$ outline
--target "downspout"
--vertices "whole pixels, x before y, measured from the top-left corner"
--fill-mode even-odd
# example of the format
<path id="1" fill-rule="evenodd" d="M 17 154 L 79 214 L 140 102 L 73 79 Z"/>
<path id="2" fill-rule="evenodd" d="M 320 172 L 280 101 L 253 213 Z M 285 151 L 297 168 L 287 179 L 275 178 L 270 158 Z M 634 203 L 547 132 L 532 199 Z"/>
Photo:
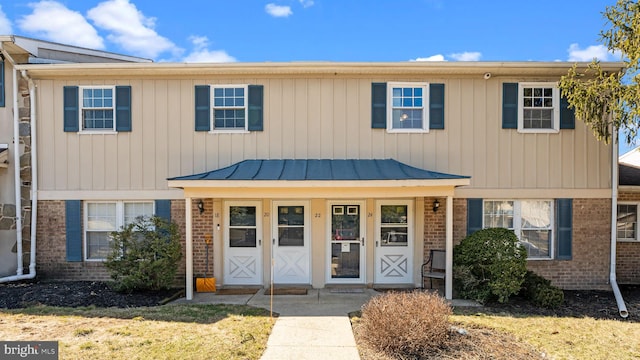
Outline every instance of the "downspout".
<path id="1" fill-rule="evenodd" d="M 29 81 L 29 86 L 31 106 L 31 114 L 32 148 L 31 154 L 32 180 L 32 194 L 34 201 L 32 208 L 31 239 L 31 246 L 29 274 L 23 274 L 23 270 L 22 227 L 22 210 L 21 191 L 19 137 L 18 85 L 18 79 L 16 66 L 15 62 L 0 43 L 0 50 L 3 55 L 12 65 L 13 81 L 14 149 L 14 157 L 16 216 L 17 266 L 16 275 L 0 278 L 0 283 L 5 282 L 22 280 L 35 278 L 36 274 L 35 265 L 35 230 L 36 226 L 35 221 L 36 208 L 34 188 L 37 183 L 35 165 L 35 105 L 35 87 L 32 80 L 26 77 L 26 72 L 22 71 L 22 75 Z"/>
<path id="2" fill-rule="evenodd" d="M 617 209 L 618 187 L 618 137 L 617 130 L 614 125 L 612 148 L 612 192 L 611 231 L 610 269 L 609 280 L 619 311 L 620 316 L 623 318 L 628 318 L 628 312 L 624 301 L 616 280 L 616 256 L 617 252 L 616 248 L 617 240 Z"/>

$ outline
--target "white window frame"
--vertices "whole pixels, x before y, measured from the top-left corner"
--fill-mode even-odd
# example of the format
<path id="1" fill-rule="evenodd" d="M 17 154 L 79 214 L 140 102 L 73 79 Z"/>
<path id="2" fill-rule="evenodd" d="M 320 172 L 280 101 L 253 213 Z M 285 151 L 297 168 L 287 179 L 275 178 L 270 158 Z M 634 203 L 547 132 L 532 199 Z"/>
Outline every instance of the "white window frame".
<path id="1" fill-rule="evenodd" d="M 616 218 L 616 240 L 619 242 L 638 242 L 640 241 L 638 227 L 638 218 L 639 214 L 638 212 L 640 209 L 639 203 L 635 202 L 618 202 L 618 206 L 622 205 L 629 206 L 635 206 L 636 210 L 636 219 L 635 234 L 635 238 L 618 238 L 618 234 L 617 225 L 618 222 Z M 616 214 L 618 214 L 618 210 L 616 208 Z"/>
<path id="2" fill-rule="evenodd" d="M 519 82 L 518 87 L 518 132 L 525 133 L 558 133 L 560 128 L 560 90 L 555 82 Z M 524 127 L 524 89 L 533 87 L 552 87 L 552 100 L 553 104 L 552 119 L 552 128 L 547 128 L 533 129 Z"/>
<path id="3" fill-rule="evenodd" d="M 527 254 L 527 260 L 554 260 L 555 252 L 556 223 L 555 216 L 555 201 L 552 199 L 484 199 L 482 209 L 482 225 L 483 229 L 487 227 L 485 223 L 485 219 L 484 206 L 486 202 L 502 202 L 506 201 L 513 202 L 513 228 L 508 228 L 514 232 L 520 241 L 522 230 L 530 230 L 526 228 L 522 229 L 522 202 L 534 201 L 539 202 L 551 202 L 550 211 L 550 228 L 548 229 L 550 232 L 549 255 L 548 257 L 529 257 Z"/>
<path id="4" fill-rule="evenodd" d="M 84 261 L 91 262 L 102 262 L 106 260 L 106 258 L 88 258 L 88 239 L 87 234 L 92 231 L 88 229 L 89 205 L 92 204 L 113 204 L 116 208 L 116 224 L 115 229 L 107 231 L 119 231 L 125 224 L 125 204 L 132 203 L 140 203 L 151 204 L 152 208 L 152 214 L 156 214 L 155 201 L 141 200 L 127 200 L 125 201 L 122 200 L 118 201 L 85 201 L 83 209 L 83 255 Z M 97 232 L 103 232 L 107 230 L 94 230 Z"/>
<path id="5" fill-rule="evenodd" d="M 429 133 L 429 112 L 430 108 L 429 103 L 429 94 L 430 84 L 427 82 L 387 82 L 387 133 Z M 422 97 L 422 107 L 413 107 L 409 109 L 422 109 L 422 128 L 393 128 L 393 87 L 399 88 L 407 87 L 418 88 L 422 88 L 423 92 Z"/>
<path id="6" fill-rule="evenodd" d="M 79 86 L 79 133 L 92 134 L 113 134 L 117 133 L 116 128 L 116 86 Z M 91 110 L 93 109 L 98 110 L 103 109 L 107 110 L 110 109 L 113 111 L 113 126 L 111 129 L 107 128 L 96 129 L 88 128 L 84 128 L 84 110 Z M 101 90 L 109 89 L 112 91 L 113 97 L 112 107 L 104 107 L 96 108 L 90 107 L 84 108 L 84 90 L 87 89 L 103 89 Z"/>
<path id="7" fill-rule="evenodd" d="M 210 126 L 211 130 L 210 133 L 249 133 L 248 126 L 249 121 L 248 116 L 248 84 L 213 84 L 209 86 L 211 90 L 210 97 L 211 104 L 210 113 Z M 243 109 L 245 113 L 245 121 L 244 128 L 222 129 L 215 127 L 215 110 L 234 110 Z M 244 107 L 226 107 L 228 106 L 216 107 L 215 104 L 215 89 L 223 89 L 227 88 L 244 88 Z"/>

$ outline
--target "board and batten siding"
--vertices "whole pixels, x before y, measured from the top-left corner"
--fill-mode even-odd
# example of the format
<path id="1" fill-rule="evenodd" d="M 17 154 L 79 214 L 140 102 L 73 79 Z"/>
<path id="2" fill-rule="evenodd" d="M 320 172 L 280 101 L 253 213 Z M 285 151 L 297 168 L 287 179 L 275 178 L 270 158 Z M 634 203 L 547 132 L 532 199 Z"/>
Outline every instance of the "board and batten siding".
<path id="1" fill-rule="evenodd" d="M 597 141 L 581 121 L 576 121 L 576 130 L 563 130 L 555 134 L 522 134 L 513 129 L 502 129 L 502 83 L 519 79 L 480 79 L 464 77 L 414 79 L 350 77 L 331 78 L 276 77 L 224 79 L 108 79 L 92 81 L 37 80 L 38 102 L 39 189 L 43 191 L 70 191 L 93 190 L 112 191 L 167 190 L 167 177 L 193 174 L 220 168 L 247 159 L 332 158 L 380 159 L 391 158 L 423 169 L 472 176 L 470 189 L 605 189 L 610 187 L 610 168 L 611 148 Z M 371 82 L 426 81 L 445 84 L 445 129 L 422 134 L 387 133 L 384 129 L 371 129 Z M 264 84 L 264 131 L 235 134 L 217 134 L 194 131 L 194 86 L 205 84 Z M 70 85 L 131 85 L 132 131 L 115 134 L 63 133 L 63 87 Z"/>

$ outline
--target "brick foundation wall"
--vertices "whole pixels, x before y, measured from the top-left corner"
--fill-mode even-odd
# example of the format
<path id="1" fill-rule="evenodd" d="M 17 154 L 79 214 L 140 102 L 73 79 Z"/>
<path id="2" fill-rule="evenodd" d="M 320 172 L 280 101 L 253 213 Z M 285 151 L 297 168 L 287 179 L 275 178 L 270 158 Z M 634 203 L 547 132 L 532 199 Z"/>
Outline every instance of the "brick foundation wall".
<path id="1" fill-rule="evenodd" d="M 573 199 L 573 223 L 572 260 L 568 261 L 554 260 L 531 260 L 527 262 L 527 268 L 550 280 L 553 284 L 564 289 L 609 289 L 608 279 L 609 271 L 610 237 L 610 221 L 611 201 L 607 199 Z M 458 244 L 466 235 L 467 209 L 467 199 L 454 199 L 454 244 Z M 425 247 L 432 241 L 425 238 Z M 425 227 L 429 226 L 429 219 L 425 219 Z"/>
<path id="2" fill-rule="evenodd" d="M 619 284 L 640 284 L 640 242 L 628 242 L 617 242 L 616 261 L 616 276 Z M 627 192 L 621 191 L 618 197 L 618 201 L 623 202 L 635 202 L 640 203 L 640 193 L 634 192 Z"/>

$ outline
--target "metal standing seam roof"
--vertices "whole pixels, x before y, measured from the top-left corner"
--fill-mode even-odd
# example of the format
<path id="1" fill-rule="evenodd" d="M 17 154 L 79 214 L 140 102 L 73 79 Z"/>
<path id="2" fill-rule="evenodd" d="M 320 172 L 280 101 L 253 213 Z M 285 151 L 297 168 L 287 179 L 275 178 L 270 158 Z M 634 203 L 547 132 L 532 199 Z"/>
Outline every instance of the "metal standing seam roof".
<path id="1" fill-rule="evenodd" d="M 327 181 L 340 180 L 438 180 L 467 179 L 471 177 L 466 176 L 442 173 L 421 169 L 390 159 L 289 159 L 279 160 L 245 160 L 234 164 L 227 167 L 198 174 L 169 178 L 168 180 L 263 180 L 301 181 L 306 180 L 323 180 Z"/>

